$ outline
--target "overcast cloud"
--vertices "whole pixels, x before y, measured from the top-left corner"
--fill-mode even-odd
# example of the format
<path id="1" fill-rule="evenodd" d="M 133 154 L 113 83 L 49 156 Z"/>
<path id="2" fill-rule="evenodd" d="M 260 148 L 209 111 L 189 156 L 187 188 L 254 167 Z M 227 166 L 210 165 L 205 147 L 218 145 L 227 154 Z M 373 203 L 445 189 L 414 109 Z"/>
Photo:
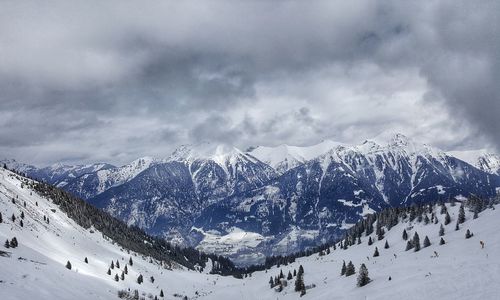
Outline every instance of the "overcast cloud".
<path id="1" fill-rule="evenodd" d="M 120 165 L 143 155 L 166 157 L 179 145 L 204 140 L 232 144 L 243 149 L 253 145 L 306 145 L 329 139 L 350 143 L 357 143 L 386 131 L 399 132 L 447 150 L 489 148 L 500 149 L 500 92 L 500 1 L 373 1 L 358 1 L 54 1 L 49 4 L 38 1 L 2 1 L 0 7 L 0 156 L 43 165 L 55 162 L 82 162 L 105 161 Z"/>

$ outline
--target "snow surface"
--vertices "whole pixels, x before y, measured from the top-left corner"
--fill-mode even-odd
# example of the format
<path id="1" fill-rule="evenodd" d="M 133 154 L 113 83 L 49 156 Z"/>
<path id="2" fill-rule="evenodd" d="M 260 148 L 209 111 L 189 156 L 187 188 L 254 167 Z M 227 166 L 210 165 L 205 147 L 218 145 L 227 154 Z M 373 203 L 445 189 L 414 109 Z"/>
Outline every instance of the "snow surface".
<path id="1" fill-rule="evenodd" d="M 161 288 L 165 293 L 164 299 L 181 299 L 176 295 L 185 295 L 190 299 L 390 299 L 497 299 L 500 292 L 500 234 L 500 210 L 487 209 L 479 214 L 479 218 L 474 220 L 471 212 L 467 212 L 467 219 L 458 232 L 454 230 L 459 206 L 448 206 L 452 221 L 445 229 L 445 245 L 439 247 L 439 224 L 401 223 L 386 232 L 385 239 L 378 241 L 373 233 L 374 245 L 366 246 L 367 237 L 362 236 L 362 244 L 350 247 L 346 250 L 336 250 L 325 256 L 314 255 L 298 259 L 295 263 L 274 267 L 267 271 L 256 272 L 244 279 L 237 279 L 187 270 L 174 265 L 170 270 L 133 253 L 129 254 L 97 231 L 83 229 L 61 212 L 57 206 L 24 187 L 14 174 L 0 168 L 0 211 L 4 219 L 0 226 L 0 241 L 17 237 L 20 247 L 7 249 L 0 242 L 0 250 L 8 252 L 6 256 L 0 256 L 0 300 L 29 299 L 117 299 L 117 291 L 121 289 L 137 289 L 144 295 L 158 295 Z M 305 285 L 310 287 L 302 298 L 293 290 L 293 281 L 280 293 L 268 288 L 269 277 L 278 275 L 281 268 L 285 274 L 297 268 L 303 264 Z M 372 281 L 366 287 L 356 287 L 356 275 L 348 277 L 339 276 L 343 260 L 353 262 L 357 270 L 361 263 L 366 263 Z M 400 236 L 404 228 L 410 237 L 418 230 L 421 242 L 427 234 L 433 245 L 418 252 L 404 251 L 406 243 Z M 119 259 L 122 269 L 131 255 L 134 263 L 124 281 L 114 282 L 114 274 L 122 272 L 114 269 L 111 276 L 106 274 L 110 261 Z M 24 227 L 20 227 L 18 221 L 21 210 L 25 214 Z M 470 239 L 464 239 L 465 229 L 470 229 L 475 235 Z M 135 281 L 139 273 L 144 274 L 144 283 L 140 285 Z M 234 230 L 232 237 L 241 239 L 245 234 Z M 372 257 L 375 246 L 380 251 L 380 257 Z M 65 264 L 69 260 L 73 266 L 72 270 L 65 269 Z M 14 213 L 18 218 L 14 224 L 9 217 Z M 43 221 L 43 215 L 50 217 L 50 225 Z M 390 246 L 389 250 L 383 247 L 386 239 Z M 441 224 L 445 216 L 437 213 Z M 479 241 L 485 241 L 485 248 L 481 249 Z M 89 264 L 83 263 L 84 257 L 88 257 Z M 147 279 L 154 275 L 154 284 Z M 11 198 L 16 198 L 16 205 L 11 202 Z M 26 209 L 22 204 L 26 200 Z"/>

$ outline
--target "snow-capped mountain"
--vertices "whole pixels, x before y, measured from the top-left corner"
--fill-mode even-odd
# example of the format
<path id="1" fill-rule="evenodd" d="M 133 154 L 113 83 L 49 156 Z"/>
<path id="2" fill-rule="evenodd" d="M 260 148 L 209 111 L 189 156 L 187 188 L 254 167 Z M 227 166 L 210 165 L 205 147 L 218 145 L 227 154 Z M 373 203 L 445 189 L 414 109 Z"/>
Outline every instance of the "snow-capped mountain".
<path id="1" fill-rule="evenodd" d="M 259 146 L 250 151 L 249 154 L 274 168 L 277 172 L 281 174 L 310 160 L 326 153 L 341 144 L 329 140 L 327 140 L 315 145 L 302 147 L 294 146 L 290 146 L 285 144 L 274 147 Z"/>
<path id="2" fill-rule="evenodd" d="M 191 270 L 173 262 L 168 263 L 131 250 L 111 239 L 94 227 L 84 228 L 66 214 L 63 208 L 31 188 L 29 180 L 0 168 L 0 241 L 0 300 L 30 299 L 133 299 L 137 289 L 137 298 L 152 299 L 234 299 L 238 297 L 251 300 L 297 299 L 301 293 L 295 291 L 296 271 L 302 268 L 305 293 L 301 299 L 385 299 L 421 299 L 423 295 L 430 299 L 495 299 L 500 292 L 500 287 L 497 283 L 500 263 L 500 239 L 498 232 L 500 221 L 498 205 L 483 208 L 476 216 L 472 207 L 465 206 L 463 223 L 457 225 L 460 214 L 460 205 L 445 205 L 451 221 L 447 224 L 443 207 L 433 205 L 419 211 L 411 218 L 411 210 L 400 210 L 392 227 L 380 226 L 385 231 L 381 240 L 375 230 L 369 234 L 366 228 L 359 236 L 359 240 L 342 249 L 338 241 L 320 252 L 298 258 L 293 262 L 269 266 L 266 270 L 256 271 L 240 279 L 232 277 L 209 274 L 214 264 L 208 263 L 205 269 Z M 369 280 L 366 286 L 357 287 L 361 264 L 367 266 Z M 353 262 L 354 275 L 341 275 L 343 263 Z M 285 275 L 271 288 L 269 284 L 270 277 L 274 280 L 281 272 Z M 245 233 L 234 231 L 231 237 L 240 240 Z M 420 236 L 420 251 L 415 249 L 415 235 Z M 15 237 L 17 247 L 10 247 Z M 412 241 L 412 248 L 408 249 L 408 241 Z M 377 220 L 371 227 L 378 228 Z M 143 283 L 137 282 L 141 275 Z M 408 238 L 402 237 L 404 230 Z M 3 242 L 9 242 L 9 249 Z"/>
<path id="3" fill-rule="evenodd" d="M 143 157 L 120 167 L 113 167 L 102 169 L 92 172 L 88 172 L 75 179 L 70 181 L 64 188 L 66 190 L 84 199 L 89 199 L 113 187 L 121 185 L 134 178 L 143 171 L 160 162 L 158 159 L 151 157 Z"/>
<path id="4" fill-rule="evenodd" d="M 218 145 L 203 144 L 195 146 L 183 146 L 178 149 L 164 162 L 156 164 L 145 170 L 126 183 L 112 187 L 92 197 L 87 197 L 87 200 L 121 218 L 130 224 L 138 225 L 152 233 L 171 237 L 184 242 L 194 220 L 206 207 L 230 196 L 245 191 L 254 189 L 268 183 L 276 174 L 272 168 L 267 165 L 235 148 Z"/>
<path id="5" fill-rule="evenodd" d="M 168 237 L 174 241 L 209 251 L 223 252 L 235 259 L 254 261 L 267 255 L 296 251 L 342 234 L 343 230 L 368 213 L 390 207 L 432 202 L 473 194 L 487 197 L 495 195 L 500 184 L 500 177 L 485 166 L 494 166 L 491 159 L 479 168 L 431 146 L 419 143 L 400 134 L 384 138 L 378 137 L 355 146 L 327 141 L 311 147 L 259 147 L 247 153 L 231 146 L 206 143 L 181 146 L 164 160 L 144 158 L 125 166 L 87 173 L 69 181 L 63 188 L 132 225 L 136 225 L 153 234 Z"/>
<path id="6" fill-rule="evenodd" d="M 491 153 L 484 149 L 480 150 L 464 151 L 450 151 L 449 154 L 469 163 L 474 166 L 483 171 L 491 174 L 500 175 L 500 155 Z"/>
<path id="7" fill-rule="evenodd" d="M 62 187 L 66 185 L 70 182 L 84 174 L 91 173 L 103 170 L 114 168 L 114 166 L 106 163 L 100 163 L 81 165 L 68 165 L 57 163 L 46 167 L 40 168 L 30 165 L 18 162 L 13 159 L 0 160 L 1 165 L 5 164 L 10 169 L 16 170 L 39 180 Z"/>
<path id="8" fill-rule="evenodd" d="M 230 197 L 204 210 L 195 222 L 195 227 L 205 231 L 218 232 L 222 236 L 229 234 L 237 228 L 246 232 L 256 232 L 264 237 L 263 242 L 255 248 L 267 256 L 277 250 L 284 252 L 297 251 L 320 240 L 327 240 L 339 235 L 348 225 L 354 223 L 367 213 L 380 210 L 384 208 L 438 201 L 470 194 L 485 196 L 495 195 L 496 189 L 500 184 L 499 177 L 487 173 L 430 146 L 416 143 L 402 135 L 396 135 L 384 145 L 369 140 L 358 146 L 349 146 L 339 145 L 322 155 L 290 170 L 277 178 L 269 185 Z"/>

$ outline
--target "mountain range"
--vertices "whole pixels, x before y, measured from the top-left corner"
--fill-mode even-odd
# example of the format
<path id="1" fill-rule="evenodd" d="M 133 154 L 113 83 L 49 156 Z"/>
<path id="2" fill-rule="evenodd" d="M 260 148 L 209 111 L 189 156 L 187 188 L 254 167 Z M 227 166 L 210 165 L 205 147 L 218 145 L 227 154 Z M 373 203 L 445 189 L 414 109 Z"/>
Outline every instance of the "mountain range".
<path id="1" fill-rule="evenodd" d="M 260 261 L 264 256 L 294 252 L 342 235 L 344 230 L 368 213 L 388 207 L 406 206 L 473 195 L 488 197 L 495 195 L 500 185 L 500 156 L 492 154 L 481 153 L 474 162 L 470 160 L 471 155 L 457 152 L 449 153 L 414 141 L 399 133 L 384 140 L 368 140 L 358 145 L 348 145 L 331 141 L 324 141 L 317 145 L 306 147 L 282 145 L 275 147 L 257 147 L 245 152 L 231 146 L 206 143 L 181 146 L 165 159 L 144 157 L 120 167 L 102 163 L 88 165 L 66 166 L 61 164 L 40 168 L 8 160 L 3 161 L 7 166 L 33 177 L 58 186 L 121 219 L 130 225 L 136 225 L 155 235 L 163 236 L 176 243 L 195 246 L 202 250 L 226 255 L 240 263 L 252 263 Z"/>

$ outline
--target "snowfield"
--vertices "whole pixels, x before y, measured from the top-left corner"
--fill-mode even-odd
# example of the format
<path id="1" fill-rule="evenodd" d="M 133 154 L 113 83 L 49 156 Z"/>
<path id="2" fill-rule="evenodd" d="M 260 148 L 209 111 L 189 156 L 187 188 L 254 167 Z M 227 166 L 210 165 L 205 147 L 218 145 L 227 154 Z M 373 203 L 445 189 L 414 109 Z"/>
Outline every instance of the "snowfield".
<path id="1" fill-rule="evenodd" d="M 294 292 L 294 278 L 282 292 L 277 292 L 268 285 L 269 278 L 278 275 L 281 269 L 285 275 L 302 265 L 305 271 L 304 280 L 308 290 L 302 299 L 498 299 L 500 292 L 500 210 L 488 209 L 480 213 L 478 219 L 473 219 L 472 213 L 467 211 L 466 220 L 456 232 L 455 227 L 459 206 L 448 207 L 452 222 L 445 227 L 445 245 L 439 245 L 439 227 L 445 217 L 437 212 L 439 224 L 401 223 L 386 232 L 384 240 L 379 241 L 372 233 L 373 245 L 367 246 L 368 237 L 362 236 L 362 244 L 352 246 L 345 250 L 337 249 L 322 257 L 317 254 L 299 259 L 294 263 L 255 273 L 243 279 L 207 274 L 207 268 L 202 272 L 187 270 L 176 265 L 166 268 L 148 258 L 131 253 L 106 238 L 99 231 L 83 229 L 65 215 L 56 205 L 28 190 L 14 174 L 0 168 L 0 210 L 3 220 L 0 224 L 0 300 L 29 299 L 118 299 L 118 290 L 138 290 L 142 298 L 181 299 L 185 296 L 191 299 L 299 299 L 299 293 Z M 361 288 L 356 286 L 357 274 L 347 277 L 339 275 L 343 260 L 353 262 L 357 271 L 362 263 L 366 264 L 372 282 Z M 406 243 L 402 238 L 402 229 L 406 229 L 410 238 L 418 231 L 421 243 L 427 234 L 432 245 L 417 252 L 405 251 Z M 124 280 L 114 281 L 115 274 L 120 275 L 131 256 L 134 262 Z M 16 237 L 20 245 L 16 248 L 4 248 L 4 242 Z M 106 273 L 112 261 L 118 260 L 121 266 L 111 270 L 111 276 Z M 249 242 L 239 231 L 228 237 Z M 475 236 L 465 240 L 465 232 L 469 228 Z M 141 285 L 135 281 L 140 273 L 145 277 Z M 19 224 L 21 211 L 24 215 L 24 227 Z M 373 257 L 375 246 L 380 251 L 380 257 Z M 69 260 L 72 266 L 71 271 L 64 266 Z M 390 245 L 390 249 L 383 249 L 386 239 Z M 163 298 L 159 297 L 160 289 L 166 294 Z M 50 223 L 44 222 L 44 216 L 49 218 Z M 485 247 L 481 248 L 480 241 L 484 241 Z M 13 213 L 16 218 L 14 223 L 11 218 Z M 153 275 L 154 283 L 149 280 Z M 83 261 L 88 257 L 88 264 Z"/>

